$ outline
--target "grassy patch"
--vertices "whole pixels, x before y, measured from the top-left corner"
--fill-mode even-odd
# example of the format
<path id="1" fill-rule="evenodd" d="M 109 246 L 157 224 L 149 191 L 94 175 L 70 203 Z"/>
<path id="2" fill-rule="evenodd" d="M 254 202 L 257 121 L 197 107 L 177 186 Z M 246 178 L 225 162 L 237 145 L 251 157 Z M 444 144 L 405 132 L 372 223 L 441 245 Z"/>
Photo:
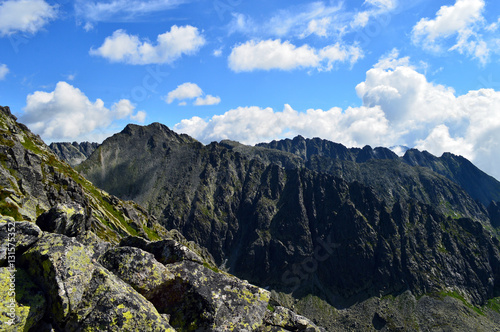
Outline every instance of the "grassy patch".
<path id="1" fill-rule="evenodd" d="M 6 202 L 6 198 L 10 197 L 10 193 L 9 193 L 5 191 L 0 191 L 0 214 L 4 216 L 8 216 L 13 218 L 18 221 L 22 221 L 23 219 L 22 215 L 19 213 L 18 208 L 16 205 L 8 202 Z"/>
<path id="2" fill-rule="evenodd" d="M 497 298 L 490 299 L 485 306 L 486 307 L 499 313 L 500 313 L 500 297 L 495 297 Z"/>
<path id="3" fill-rule="evenodd" d="M 438 296 L 443 299 L 447 296 L 450 297 L 460 300 L 465 306 L 471 309 L 480 315 L 484 316 L 485 315 L 481 308 L 475 306 L 470 303 L 462 296 L 457 292 L 456 291 L 448 292 L 442 291 L 438 293 Z"/>
<path id="4" fill-rule="evenodd" d="M 212 266 L 205 262 L 203 264 L 204 268 L 205 267 L 213 271 L 213 272 L 220 273 L 221 271 L 217 268 Z"/>

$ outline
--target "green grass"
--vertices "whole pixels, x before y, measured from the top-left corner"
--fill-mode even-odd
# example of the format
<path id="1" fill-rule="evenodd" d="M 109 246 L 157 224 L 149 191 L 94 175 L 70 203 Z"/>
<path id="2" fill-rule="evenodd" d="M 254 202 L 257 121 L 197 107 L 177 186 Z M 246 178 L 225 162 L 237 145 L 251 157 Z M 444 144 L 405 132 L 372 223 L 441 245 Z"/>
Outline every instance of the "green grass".
<path id="1" fill-rule="evenodd" d="M 0 189 L 0 214 L 4 216 L 14 217 L 13 218 L 18 221 L 22 221 L 23 219 L 22 215 L 19 213 L 18 208 L 16 205 L 8 202 L 6 202 L 6 198 L 10 197 L 10 193 Z"/>
<path id="2" fill-rule="evenodd" d="M 471 309 L 480 315 L 484 316 L 485 315 L 481 308 L 475 306 L 470 303 L 462 296 L 457 292 L 456 291 L 448 292 L 442 291 L 438 293 L 438 296 L 443 299 L 447 296 L 450 297 L 460 300 L 465 306 Z"/>
<path id="3" fill-rule="evenodd" d="M 486 307 L 490 309 L 499 313 L 500 313 L 500 297 L 495 297 L 497 298 L 490 299 L 485 306 Z"/>

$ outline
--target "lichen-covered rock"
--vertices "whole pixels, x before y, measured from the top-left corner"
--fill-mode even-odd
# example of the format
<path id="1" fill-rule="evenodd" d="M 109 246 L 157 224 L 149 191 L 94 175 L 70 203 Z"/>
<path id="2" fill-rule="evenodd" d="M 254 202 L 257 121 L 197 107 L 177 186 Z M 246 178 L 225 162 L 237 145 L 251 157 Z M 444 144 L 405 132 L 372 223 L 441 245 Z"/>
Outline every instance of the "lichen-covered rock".
<path id="1" fill-rule="evenodd" d="M 204 260 L 198 255 L 187 247 L 172 239 L 168 239 L 152 242 L 136 237 L 127 237 L 120 242 L 120 246 L 131 246 L 136 247 L 151 253 L 155 256 L 156 260 L 163 264 L 169 264 L 186 260 L 203 264 Z"/>
<path id="2" fill-rule="evenodd" d="M 317 332 L 326 331 L 322 328 L 318 328 L 315 324 L 305 317 L 299 315 L 287 308 L 281 306 L 277 306 L 267 312 L 264 321 L 266 326 L 259 330 L 264 332 L 285 331 L 298 331 Z"/>
<path id="3" fill-rule="evenodd" d="M 84 246 L 72 238 L 57 234 L 45 233 L 31 248 L 22 255 L 19 263 L 23 266 L 25 266 L 32 277 L 43 289 L 45 293 L 49 296 L 49 310 L 52 314 L 54 320 L 60 324 L 63 325 L 67 319 L 71 309 L 77 307 L 82 299 L 85 284 L 89 281 L 95 268 L 85 250 Z"/>
<path id="4" fill-rule="evenodd" d="M 90 256 L 92 260 L 98 260 L 105 252 L 114 247 L 114 245 L 101 239 L 96 235 L 92 232 L 85 232 L 85 233 L 78 235 L 76 238 L 80 243 L 84 245 L 88 255 Z"/>
<path id="5" fill-rule="evenodd" d="M 161 313 L 169 314 L 172 326 L 181 331 L 223 331 L 227 330 L 242 331 L 252 331 L 261 326 L 265 315 L 270 297 L 269 292 L 239 279 L 222 273 L 218 273 L 202 265 L 189 261 L 184 261 L 180 263 L 168 265 L 168 268 L 176 277 L 156 289 L 155 293 L 150 295 L 150 300 Z"/>
<path id="6" fill-rule="evenodd" d="M 19 261 L 20 265 L 26 268 L 32 279 L 42 287 L 48 301 L 47 317 L 50 322 L 59 329 L 67 331 L 88 331 L 105 329 L 109 331 L 168 331 L 170 327 L 166 319 L 157 312 L 153 305 L 131 287 L 105 269 L 98 263 L 91 260 L 84 246 L 75 239 L 59 234 L 45 233 L 38 241 L 22 255 Z"/>
<path id="7" fill-rule="evenodd" d="M 17 222 L 11 218 L 3 217 L 0 220 L 0 266 L 6 266 L 7 262 L 7 256 L 10 248 L 10 253 L 19 254 L 33 244 L 42 236 L 42 232 L 38 226 L 34 223 L 25 221 Z"/>
<path id="8" fill-rule="evenodd" d="M 7 268 L 1 267 L 0 272 L 0 331 L 27 331 L 41 320 L 44 315 L 46 303 L 44 296 L 40 289 L 35 285 L 23 269 L 12 270 Z"/>
<path id="9" fill-rule="evenodd" d="M 154 306 L 127 284 L 102 267 L 96 266 L 83 294 L 83 298 L 79 305 L 71 313 L 68 321 L 64 328 L 67 331 L 127 331 L 131 332 L 142 331 L 176 332 L 168 323 L 167 319 L 158 313 Z"/>
<path id="10" fill-rule="evenodd" d="M 39 227 L 44 231 L 62 234 L 69 236 L 76 236 L 85 232 L 91 229 L 91 217 L 87 211 L 78 203 L 59 203 L 48 211 L 39 216 L 36 222 Z"/>
<path id="11" fill-rule="evenodd" d="M 138 248 L 130 247 L 119 247 L 108 250 L 98 261 L 106 268 L 131 286 L 137 291 L 148 298 L 148 294 L 153 290 L 157 288 L 167 281 L 173 279 L 174 275 L 162 264 L 157 261 L 152 254 Z"/>

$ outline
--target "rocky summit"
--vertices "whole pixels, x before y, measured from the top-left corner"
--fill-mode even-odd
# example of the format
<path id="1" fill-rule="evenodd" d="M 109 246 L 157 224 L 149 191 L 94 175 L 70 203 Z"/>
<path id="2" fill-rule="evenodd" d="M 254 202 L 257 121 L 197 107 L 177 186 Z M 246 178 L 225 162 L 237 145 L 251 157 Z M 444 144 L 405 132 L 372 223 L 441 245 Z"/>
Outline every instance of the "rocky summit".
<path id="1" fill-rule="evenodd" d="M 446 154 L 440 157 L 410 149 L 401 158 L 386 148 L 349 148 L 324 140 L 299 137 L 252 146 L 226 140 L 205 145 L 186 135 L 179 135 L 158 122 L 147 126 L 130 125 L 98 146 L 74 169 L 59 157 L 70 161 L 72 155 L 54 152 L 5 108 L 0 108 L 1 203 L 0 208 L 0 277 L 1 283 L 0 328 L 7 331 L 442 331 L 500 331 L 500 184 L 462 157 Z M 60 151 L 64 145 L 53 144 L 51 148 Z"/>

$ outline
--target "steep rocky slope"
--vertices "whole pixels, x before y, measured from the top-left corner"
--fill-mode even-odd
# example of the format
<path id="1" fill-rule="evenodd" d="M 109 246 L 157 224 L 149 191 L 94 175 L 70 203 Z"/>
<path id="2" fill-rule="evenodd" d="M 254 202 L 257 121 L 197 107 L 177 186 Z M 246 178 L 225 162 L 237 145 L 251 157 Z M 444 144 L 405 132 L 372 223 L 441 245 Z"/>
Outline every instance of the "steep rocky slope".
<path id="1" fill-rule="evenodd" d="M 434 294 L 433 301 L 441 301 L 438 294 L 456 295 L 470 305 L 484 305 L 488 300 L 500 295 L 500 259 L 499 244 L 487 210 L 456 183 L 428 168 L 408 165 L 387 150 L 359 149 L 354 160 L 346 151 L 342 176 L 330 171 L 318 172 L 305 167 L 309 161 L 290 152 L 260 147 L 254 148 L 227 141 L 204 145 L 185 135 L 178 135 L 159 123 L 145 127 L 128 125 L 124 130 L 105 141 L 90 158 L 79 166 L 79 170 L 95 184 L 123 198 L 135 200 L 146 207 L 165 227 L 178 229 L 189 239 L 207 248 L 220 268 L 263 287 L 267 286 L 282 293 L 291 294 L 303 304 L 307 296 L 318 296 L 326 305 L 349 311 L 354 303 L 371 303 L 371 299 L 410 292 L 413 297 L 403 297 L 417 307 L 425 294 Z M 325 314 L 314 315 L 333 330 L 340 323 L 324 321 Z M 374 153 L 384 158 L 373 158 Z"/>
<path id="2" fill-rule="evenodd" d="M 123 201 L 96 188 L 65 163 L 61 162 L 41 140 L 16 120 L 8 108 L 0 107 L 0 191 L 0 319 L 0 331 L 199 331 L 322 331 L 311 321 L 280 305 L 267 290 L 255 286 L 217 269 L 210 254 L 203 248 L 187 240 L 176 230 L 168 231 L 136 203 Z"/>
<path id="3" fill-rule="evenodd" d="M 98 146 L 100 144 L 96 143 L 85 142 L 79 143 L 75 142 L 71 143 L 67 142 L 56 143 L 52 143 L 48 146 L 60 159 L 65 161 L 72 166 L 76 166 L 88 158 Z"/>

